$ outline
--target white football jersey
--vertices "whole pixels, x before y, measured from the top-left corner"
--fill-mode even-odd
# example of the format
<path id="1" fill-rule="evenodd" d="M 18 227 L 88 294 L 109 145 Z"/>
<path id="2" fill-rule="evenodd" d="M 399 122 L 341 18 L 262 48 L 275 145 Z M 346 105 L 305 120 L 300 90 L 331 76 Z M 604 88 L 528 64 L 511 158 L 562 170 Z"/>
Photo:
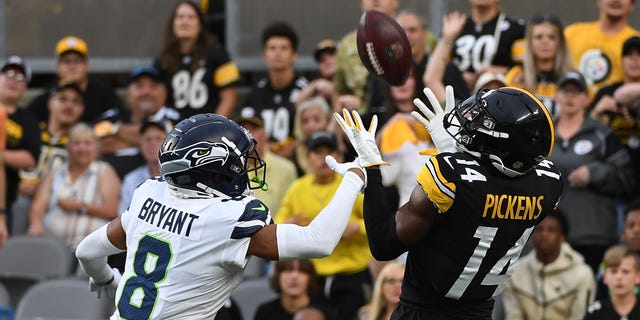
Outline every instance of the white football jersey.
<path id="1" fill-rule="evenodd" d="M 217 311 L 240 283 L 248 260 L 247 252 L 251 236 L 272 221 L 268 208 L 259 200 L 251 196 L 234 198 L 192 199 L 182 199 L 171 194 L 168 185 L 163 179 L 155 178 L 148 180 L 137 188 L 128 210 L 121 215 L 121 222 L 126 234 L 127 252 L 126 265 L 116 295 L 116 311 L 111 319 L 213 319 Z"/>

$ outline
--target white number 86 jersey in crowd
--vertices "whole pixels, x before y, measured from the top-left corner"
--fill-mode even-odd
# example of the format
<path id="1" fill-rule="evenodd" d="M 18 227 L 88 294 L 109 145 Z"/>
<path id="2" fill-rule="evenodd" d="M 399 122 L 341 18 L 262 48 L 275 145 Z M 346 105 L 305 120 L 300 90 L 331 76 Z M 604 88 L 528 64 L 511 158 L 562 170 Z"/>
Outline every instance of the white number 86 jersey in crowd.
<path id="1" fill-rule="evenodd" d="M 116 311 L 111 319 L 194 319 L 213 319 L 217 311 L 241 281 L 246 263 L 250 237 L 266 225 L 273 223 L 268 208 L 259 200 L 251 196 L 222 199 L 184 199 L 172 195 L 166 182 L 160 178 L 148 180 L 136 189 L 129 209 L 122 214 L 121 221 L 126 234 L 127 251 L 126 266 L 116 294 Z"/>

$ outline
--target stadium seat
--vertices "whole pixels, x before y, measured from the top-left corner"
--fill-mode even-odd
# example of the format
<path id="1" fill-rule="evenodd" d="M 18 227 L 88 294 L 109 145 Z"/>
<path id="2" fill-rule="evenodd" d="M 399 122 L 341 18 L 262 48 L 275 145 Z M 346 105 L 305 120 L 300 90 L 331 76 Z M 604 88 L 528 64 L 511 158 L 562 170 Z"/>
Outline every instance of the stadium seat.
<path id="1" fill-rule="evenodd" d="M 62 241 L 56 238 L 49 236 L 36 237 L 24 235 L 9 238 L 0 250 L 0 276 L 13 276 L 13 275 L 38 279 L 43 279 L 61 277 L 65 277 L 71 274 L 72 253 Z"/>
<path id="2" fill-rule="evenodd" d="M 254 315 L 259 305 L 265 302 L 269 301 L 278 297 L 277 293 L 270 288 L 269 281 L 267 277 L 260 278 L 246 279 L 242 281 L 232 294 L 232 298 L 236 301 L 242 313 L 243 319 L 254 319 Z"/>
<path id="3" fill-rule="evenodd" d="M 10 304 L 10 296 L 8 291 L 5 287 L 5 286 L 0 283 L 0 307 L 5 306 L 9 306 Z"/>
<path id="4" fill-rule="evenodd" d="M 0 284 L 4 285 L 9 291 L 11 306 L 15 308 L 23 295 L 29 287 L 38 282 L 47 279 L 66 277 L 70 275 L 72 262 L 71 252 L 63 242 L 56 238 L 48 236 L 40 237 L 35 237 L 24 235 L 10 237 L 5 244 L 0 250 Z"/>
<path id="5" fill-rule="evenodd" d="M 96 319 L 106 319 L 113 313 L 114 307 L 114 299 L 106 297 L 98 299 L 95 294 L 89 291 L 89 285 L 87 280 L 78 278 L 66 278 L 62 279 L 48 280 L 39 282 L 30 288 L 21 299 L 16 310 L 16 320 L 41 319 L 81 319 L 85 320 Z"/>

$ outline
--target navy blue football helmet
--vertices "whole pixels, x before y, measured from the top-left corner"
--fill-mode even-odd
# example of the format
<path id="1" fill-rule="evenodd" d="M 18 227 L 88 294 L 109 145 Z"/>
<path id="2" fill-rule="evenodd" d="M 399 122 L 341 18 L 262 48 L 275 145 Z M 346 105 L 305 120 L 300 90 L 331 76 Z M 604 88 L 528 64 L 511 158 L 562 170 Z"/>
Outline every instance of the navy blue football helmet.
<path id="1" fill-rule="evenodd" d="M 255 149 L 256 141 L 248 131 L 233 121 L 223 116 L 215 114 L 198 114 L 179 122 L 167 135 L 159 152 L 160 171 L 162 175 L 178 194 L 190 197 L 204 197 L 223 196 L 234 197 L 242 195 L 247 189 L 265 188 L 266 163 L 262 160 Z M 250 181 L 248 173 L 253 173 Z M 261 168 L 263 173 L 258 174 Z"/>
<path id="2" fill-rule="evenodd" d="M 455 107 L 452 111 L 445 115 L 444 126 L 447 131 L 457 142 L 457 148 L 478 158 L 488 160 L 499 170 L 508 176 L 513 177 L 522 175 L 538 165 L 538 163 L 550 156 L 554 145 L 554 126 L 550 115 L 547 109 L 540 100 L 525 90 L 509 87 L 505 87 L 494 90 L 481 89 L 477 93 Z"/>

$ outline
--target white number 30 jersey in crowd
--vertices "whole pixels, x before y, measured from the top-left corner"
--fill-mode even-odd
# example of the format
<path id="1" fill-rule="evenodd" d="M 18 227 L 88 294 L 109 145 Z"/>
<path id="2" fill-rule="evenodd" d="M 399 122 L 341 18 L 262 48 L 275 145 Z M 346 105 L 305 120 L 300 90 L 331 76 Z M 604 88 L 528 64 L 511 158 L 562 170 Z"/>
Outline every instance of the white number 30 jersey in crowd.
<path id="1" fill-rule="evenodd" d="M 148 180 L 136 189 L 130 207 L 122 214 L 121 221 L 126 234 L 127 251 L 126 266 L 116 294 L 116 311 L 111 319 L 213 319 L 217 311 L 242 280 L 244 268 L 248 260 L 247 252 L 251 236 L 272 221 L 268 208 L 259 200 L 251 196 L 222 199 L 183 199 L 172 195 L 166 182 L 159 178 Z"/>

